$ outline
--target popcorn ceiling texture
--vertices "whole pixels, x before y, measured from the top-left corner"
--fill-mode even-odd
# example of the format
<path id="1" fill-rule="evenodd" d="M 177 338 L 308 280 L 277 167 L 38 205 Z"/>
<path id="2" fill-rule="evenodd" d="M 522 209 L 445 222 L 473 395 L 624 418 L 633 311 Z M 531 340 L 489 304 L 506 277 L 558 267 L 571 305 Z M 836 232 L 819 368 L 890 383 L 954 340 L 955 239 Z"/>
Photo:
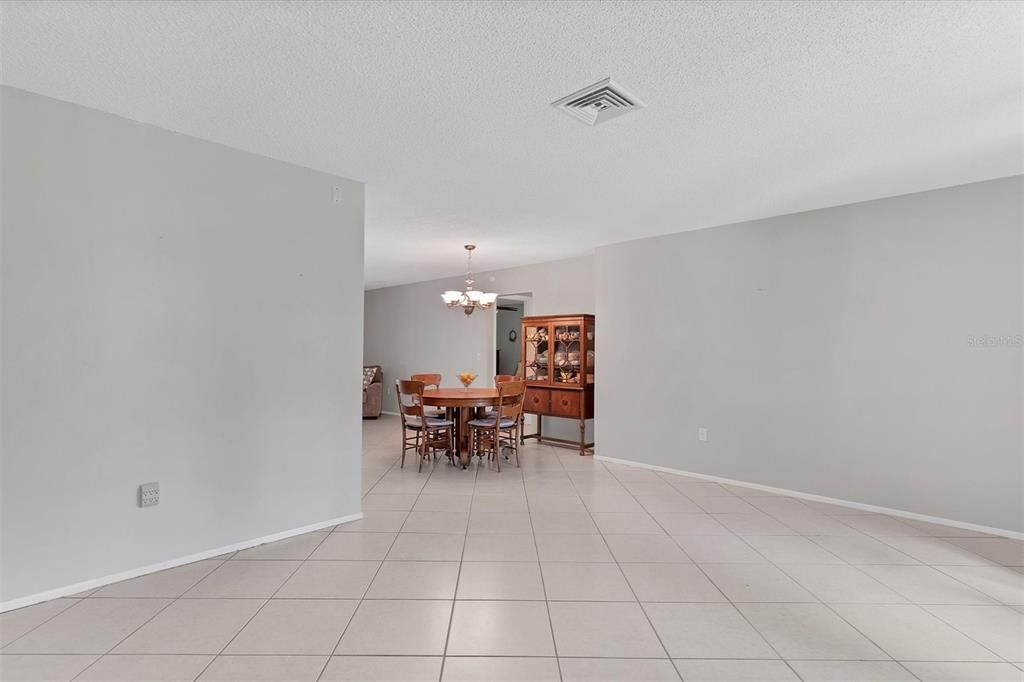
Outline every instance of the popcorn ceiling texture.
<path id="1" fill-rule="evenodd" d="M 238 2 L 12 2 L 3 4 L 3 83 L 367 183 L 366 286 L 370 287 L 459 274 L 465 241 L 480 243 L 476 265 L 483 270 L 572 256 L 603 244 L 1022 173 L 1021 134 L 1021 4 L 992 2 L 643 3 Z M 636 93 L 649 108 L 591 129 L 549 107 L 549 102 L 608 75 Z"/>

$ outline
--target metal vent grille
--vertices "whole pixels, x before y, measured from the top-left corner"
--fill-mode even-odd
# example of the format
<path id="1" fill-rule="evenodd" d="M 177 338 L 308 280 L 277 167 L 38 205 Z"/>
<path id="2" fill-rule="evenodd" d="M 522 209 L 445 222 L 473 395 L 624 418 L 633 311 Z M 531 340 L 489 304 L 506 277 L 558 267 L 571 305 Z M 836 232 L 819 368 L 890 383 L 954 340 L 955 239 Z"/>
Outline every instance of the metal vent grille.
<path id="1" fill-rule="evenodd" d="M 553 102 L 552 106 L 565 112 L 591 126 L 613 119 L 645 106 L 641 101 L 609 78 L 600 81 Z"/>

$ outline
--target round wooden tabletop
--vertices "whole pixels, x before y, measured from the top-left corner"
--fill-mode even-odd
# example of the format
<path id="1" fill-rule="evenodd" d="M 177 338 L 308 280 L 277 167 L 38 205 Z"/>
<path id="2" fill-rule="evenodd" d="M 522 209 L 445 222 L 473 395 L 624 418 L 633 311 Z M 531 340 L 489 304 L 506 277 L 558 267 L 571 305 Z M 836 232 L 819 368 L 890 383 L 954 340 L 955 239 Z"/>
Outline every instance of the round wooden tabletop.
<path id="1" fill-rule="evenodd" d="M 441 388 L 439 389 L 426 389 L 423 393 L 423 404 L 428 406 L 443 407 L 485 407 L 494 405 L 498 397 L 498 390 L 494 388 Z"/>

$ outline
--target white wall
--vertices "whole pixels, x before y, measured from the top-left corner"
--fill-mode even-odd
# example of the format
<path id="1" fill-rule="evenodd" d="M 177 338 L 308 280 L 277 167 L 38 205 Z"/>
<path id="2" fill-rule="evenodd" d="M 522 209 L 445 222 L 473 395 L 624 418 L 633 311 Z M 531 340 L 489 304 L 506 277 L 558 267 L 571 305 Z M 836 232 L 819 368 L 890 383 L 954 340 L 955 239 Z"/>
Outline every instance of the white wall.
<path id="1" fill-rule="evenodd" d="M 494 373 L 494 311 L 478 311 L 467 317 L 461 311 L 447 310 L 440 298 L 441 291 L 464 288 L 463 275 L 444 279 L 366 291 L 364 364 L 380 364 L 384 373 L 384 410 L 397 411 L 394 381 L 419 372 L 441 372 L 445 386 L 460 386 L 456 374 L 467 370 L 478 374 L 476 386 L 490 386 Z M 482 273 L 475 275 L 478 289 L 503 294 L 532 293 L 529 314 L 588 313 L 594 310 L 593 257 L 579 258 Z M 544 432 L 554 436 L 578 438 L 578 425 L 570 420 L 545 418 Z M 453 248 L 453 260 L 458 258 L 458 245 Z"/>
<path id="2" fill-rule="evenodd" d="M 596 310 L 601 332 L 595 419 L 597 454 L 1017 531 L 1024 530 L 1022 448 L 1022 177 L 1018 177 L 602 247 L 596 253 Z M 989 348 L 970 344 L 970 336 L 1011 337 Z M 706 444 L 696 440 L 698 426 L 710 431 Z"/>
<path id="3" fill-rule="evenodd" d="M 83 108 L 4 87 L 2 106 L 3 163 L 2 340 L 2 472 L 0 598 L 5 601 L 356 513 L 360 508 L 360 365 L 362 337 L 363 185 Z M 159 480 L 162 498 L 158 507 L 136 508 L 136 486 Z M 332 203 L 334 185 L 343 187 L 344 202 Z"/>

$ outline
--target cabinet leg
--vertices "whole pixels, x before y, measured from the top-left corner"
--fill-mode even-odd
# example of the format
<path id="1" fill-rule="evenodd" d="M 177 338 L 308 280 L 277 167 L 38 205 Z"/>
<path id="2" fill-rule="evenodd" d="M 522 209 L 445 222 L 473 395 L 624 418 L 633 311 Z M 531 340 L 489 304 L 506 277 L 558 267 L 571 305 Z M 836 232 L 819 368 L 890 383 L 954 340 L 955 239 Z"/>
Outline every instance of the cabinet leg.
<path id="1" fill-rule="evenodd" d="M 585 452 L 585 420 L 580 418 L 579 425 L 579 452 L 580 456 L 584 456 Z"/>
<path id="2" fill-rule="evenodd" d="M 537 417 L 537 441 L 539 445 L 542 441 L 542 415 L 538 414 Z"/>

